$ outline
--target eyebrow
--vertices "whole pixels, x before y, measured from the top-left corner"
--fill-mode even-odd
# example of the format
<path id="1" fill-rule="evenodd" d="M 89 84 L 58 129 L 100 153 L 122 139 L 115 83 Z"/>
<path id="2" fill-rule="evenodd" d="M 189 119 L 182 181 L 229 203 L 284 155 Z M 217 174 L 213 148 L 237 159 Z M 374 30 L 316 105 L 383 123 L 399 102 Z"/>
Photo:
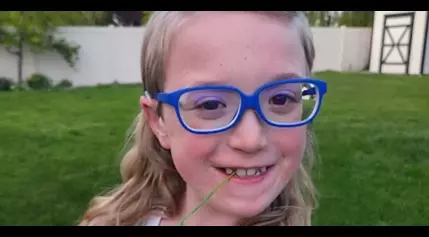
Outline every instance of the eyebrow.
<path id="1" fill-rule="evenodd" d="M 190 84 L 189 86 L 191 87 L 195 86 L 216 85 L 220 85 L 227 84 L 226 81 L 222 80 L 222 81 L 217 80 L 215 81 L 210 81 L 209 77 L 207 80 L 197 80 Z"/>
<path id="2" fill-rule="evenodd" d="M 302 78 L 302 77 L 295 73 L 289 72 L 285 73 L 281 73 L 277 74 L 269 79 L 271 80 L 269 81 L 273 81 L 285 79 L 291 79 Z"/>
<path id="3" fill-rule="evenodd" d="M 220 80 L 214 81 L 210 81 L 210 78 L 207 78 L 207 80 L 197 80 L 189 85 L 190 87 L 194 86 L 211 85 L 221 85 L 228 84 L 228 80 L 224 80 L 218 81 Z M 269 78 L 269 82 L 274 81 L 285 79 L 302 78 L 302 77 L 295 73 L 290 72 L 287 72 L 283 73 L 279 73 Z"/>

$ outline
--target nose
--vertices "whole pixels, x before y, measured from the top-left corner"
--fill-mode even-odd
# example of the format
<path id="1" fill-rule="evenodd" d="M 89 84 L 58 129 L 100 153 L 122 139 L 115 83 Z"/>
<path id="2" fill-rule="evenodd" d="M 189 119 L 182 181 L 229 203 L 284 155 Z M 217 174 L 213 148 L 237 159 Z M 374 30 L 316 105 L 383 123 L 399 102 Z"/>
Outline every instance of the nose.
<path id="1" fill-rule="evenodd" d="M 250 110 L 246 111 L 242 118 L 232 130 L 232 133 L 228 139 L 228 143 L 231 148 L 235 149 L 248 154 L 255 153 L 259 151 L 264 149 L 267 145 L 267 139 L 262 122 L 255 113 L 255 112 Z"/>

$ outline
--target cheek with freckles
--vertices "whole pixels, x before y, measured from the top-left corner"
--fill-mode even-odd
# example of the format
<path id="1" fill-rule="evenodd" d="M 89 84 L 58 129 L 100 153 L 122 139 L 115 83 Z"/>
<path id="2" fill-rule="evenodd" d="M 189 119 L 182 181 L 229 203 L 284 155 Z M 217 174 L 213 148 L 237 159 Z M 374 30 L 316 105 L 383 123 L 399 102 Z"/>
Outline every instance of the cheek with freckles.
<path id="1" fill-rule="evenodd" d="M 271 133 L 271 137 L 273 144 L 281 155 L 281 160 L 279 161 L 278 172 L 279 170 L 278 178 L 279 186 L 284 188 L 290 180 L 293 175 L 299 168 L 303 158 L 305 148 L 306 140 L 306 129 L 303 125 L 303 127 L 294 128 L 290 128 L 286 130 L 278 131 Z"/>
<path id="2" fill-rule="evenodd" d="M 206 183 L 210 181 L 210 177 L 206 177 L 207 170 L 211 167 L 210 162 L 211 158 L 216 151 L 217 150 L 218 142 L 217 136 L 206 136 L 193 134 L 187 131 L 177 122 L 166 124 L 168 129 L 169 139 L 171 146 L 171 153 L 176 169 L 187 183 Z"/>
<path id="3" fill-rule="evenodd" d="M 276 131 L 271 132 L 271 140 L 276 148 L 285 159 L 296 161 L 299 162 L 303 157 L 304 152 L 306 143 L 306 130 L 307 130 L 306 126 L 303 126 L 295 128 L 277 129 L 273 129 Z"/>
<path id="4" fill-rule="evenodd" d="M 216 149 L 216 144 L 212 139 L 202 138 L 192 135 L 182 135 L 182 136 L 174 138 L 171 151 L 174 165 L 177 171 L 189 187 L 202 195 L 208 194 L 215 185 L 214 180 L 210 175 L 212 172 L 210 162 Z"/>

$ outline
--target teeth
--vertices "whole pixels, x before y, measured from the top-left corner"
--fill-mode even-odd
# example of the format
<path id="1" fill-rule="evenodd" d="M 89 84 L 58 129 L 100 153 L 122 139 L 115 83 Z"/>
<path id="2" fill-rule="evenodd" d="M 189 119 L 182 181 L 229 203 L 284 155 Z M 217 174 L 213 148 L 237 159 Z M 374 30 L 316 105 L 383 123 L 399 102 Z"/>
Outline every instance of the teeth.
<path id="1" fill-rule="evenodd" d="M 249 176 L 255 175 L 257 171 L 258 170 L 253 168 L 251 169 L 247 169 L 246 171 L 246 175 Z"/>
<path id="2" fill-rule="evenodd" d="M 237 169 L 236 174 L 237 176 L 241 177 L 246 176 L 246 169 Z"/>
<path id="3" fill-rule="evenodd" d="M 240 177 L 257 176 L 262 174 L 266 172 L 267 171 L 267 167 L 263 167 L 259 168 L 254 168 L 244 169 L 238 168 L 240 169 L 225 168 L 225 172 L 229 175 L 233 173 L 234 171 L 236 172 L 236 176 Z"/>

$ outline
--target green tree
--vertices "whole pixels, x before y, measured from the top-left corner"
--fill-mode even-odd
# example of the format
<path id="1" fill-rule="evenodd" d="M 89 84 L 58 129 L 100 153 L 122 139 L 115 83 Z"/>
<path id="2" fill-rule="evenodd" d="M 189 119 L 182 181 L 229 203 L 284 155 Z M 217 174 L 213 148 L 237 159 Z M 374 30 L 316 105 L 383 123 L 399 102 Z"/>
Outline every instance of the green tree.
<path id="1" fill-rule="evenodd" d="M 306 11 L 306 14 L 309 22 L 311 26 L 318 26 L 325 27 L 336 26 L 338 23 L 339 13 L 336 11 Z"/>
<path id="2" fill-rule="evenodd" d="M 104 26 L 108 25 L 111 21 L 112 18 L 111 11 L 83 11 L 79 12 L 77 11 L 73 13 L 76 15 L 72 17 L 69 18 L 71 19 L 66 22 L 69 25 L 79 25 L 83 26 L 87 25 Z"/>
<path id="3" fill-rule="evenodd" d="M 148 24 L 147 23 L 148 21 L 153 12 L 151 11 L 145 11 L 143 12 L 143 16 L 142 25 Z"/>
<path id="4" fill-rule="evenodd" d="M 371 27 L 373 23 L 374 11 L 344 11 L 341 15 L 339 19 L 339 25 L 341 26 L 356 27 Z"/>
<path id="5" fill-rule="evenodd" d="M 318 18 L 319 24 L 318 22 L 319 26 L 325 27 L 323 26 L 327 26 L 328 22 L 327 21 L 327 11 L 319 11 Z"/>
<path id="6" fill-rule="evenodd" d="M 23 51 L 26 46 L 34 53 L 39 53 L 47 51 L 55 51 L 61 55 L 70 67 L 74 67 L 77 60 L 80 46 L 71 44 L 64 39 L 65 38 L 56 37 L 56 27 L 59 25 L 69 24 L 70 22 L 85 21 L 72 12 L 39 12 L 5 11 L 0 13 L 0 44 L 10 53 L 17 56 L 18 74 L 18 87 L 22 87 L 23 81 L 23 77 L 22 73 L 23 67 Z"/>
<path id="7" fill-rule="evenodd" d="M 316 11 L 307 11 L 305 12 L 308 19 L 310 25 L 313 26 L 317 26 L 318 20 L 318 12 Z"/>

